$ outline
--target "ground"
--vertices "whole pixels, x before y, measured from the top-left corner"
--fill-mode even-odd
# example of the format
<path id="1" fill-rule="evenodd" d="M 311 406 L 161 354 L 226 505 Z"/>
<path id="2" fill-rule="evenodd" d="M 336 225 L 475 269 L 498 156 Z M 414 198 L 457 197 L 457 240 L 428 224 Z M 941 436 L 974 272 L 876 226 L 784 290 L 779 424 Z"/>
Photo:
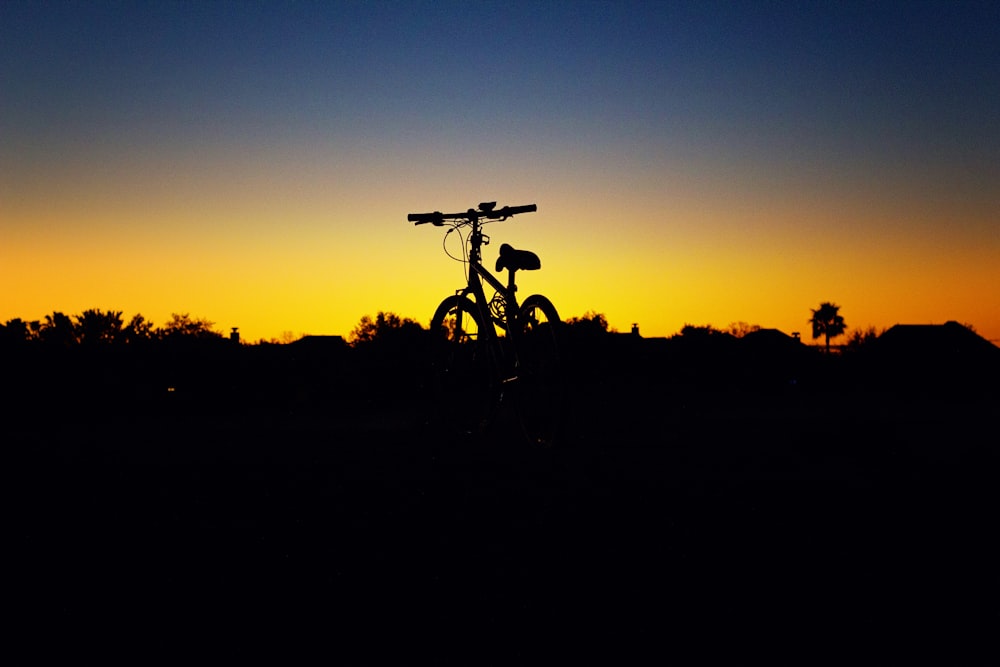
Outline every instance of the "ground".
<path id="1" fill-rule="evenodd" d="M 993 542 L 996 403 L 982 398 L 961 400 L 866 393 L 850 396 L 706 392 L 692 394 L 616 385 L 576 387 L 569 396 L 562 441 L 547 449 L 530 449 L 495 437 L 466 437 L 446 432 L 418 400 L 356 401 L 296 410 L 114 412 L 18 430 L 9 446 L 15 597 L 20 625 L 65 636 L 85 628 L 91 641 L 114 643 L 124 632 L 172 644 L 172 637 L 204 634 L 219 640 L 230 625 L 244 629 L 228 641 L 245 645 L 288 623 L 303 641 L 322 638 L 332 655 L 375 628 L 384 640 L 365 649 L 369 658 L 404 647 L 412 662 L 459 655 L 472 664 L 522 662 L 544 650 L 629 653 L 680 659 L 682 646 L 695 646 L 703 663 L 717 655 L 823 661 L 883 662 L 908 654 L 972 657 L 995 625 L 996 552 Z M 474 640 L 473 653 L 458 653 L 459 638 Z"/>

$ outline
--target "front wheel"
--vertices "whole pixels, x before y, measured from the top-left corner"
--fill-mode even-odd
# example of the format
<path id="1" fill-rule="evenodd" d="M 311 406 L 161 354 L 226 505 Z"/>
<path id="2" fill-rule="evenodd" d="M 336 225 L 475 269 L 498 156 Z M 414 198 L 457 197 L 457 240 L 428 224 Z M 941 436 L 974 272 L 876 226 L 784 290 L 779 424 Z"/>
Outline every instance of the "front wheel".
<path id="1" fill-rule="evenodd" d="M 565 386 L 563 368 L 564 361 L 560 355 L 559 339 L 561 335 L 562 323 L 554 306 L 545 296 L 533 295 L 525 299 L 519 311 L 516 342 L 517 364 L 517 381 L 514 389 L 517 417 L 522 434 L 532 445 L 552 445 L 560 424 Z"/>
<path id="2" fill-rule="evenodd" d="M 487 428 L 495 416 L 496 399 L 487 338 L 482 332 L 482 317 L 475 303 L 465 296 L 453 296 L 447 298 L 440 304 L 430 322 L 430 333 L 432 337 L 431 360 L 431 386 L 437 414 L 441 414 L 450 430 L 465 435 L 479 434 Z"/>

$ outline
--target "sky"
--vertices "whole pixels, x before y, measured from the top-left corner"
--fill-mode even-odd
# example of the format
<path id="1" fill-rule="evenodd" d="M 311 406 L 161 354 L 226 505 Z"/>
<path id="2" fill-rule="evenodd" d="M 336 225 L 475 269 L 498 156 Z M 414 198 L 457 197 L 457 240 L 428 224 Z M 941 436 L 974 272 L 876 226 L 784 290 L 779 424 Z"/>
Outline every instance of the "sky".
<path id="1" fill-rule="evenodd" d="M 0 15 L 0 322 L 101 308 L 166 324 L 172 313 L 188 313 L 251 341 L 309 334 L 349 334 L 362 317 L 384 309 L 426 324 L 438 303 L 463 285 L 465 267 L 447 256 L 461 249 L 441 228 L 408 224 L 408 212 L 462 211 L 484 201 L 538 205 L 537 212 L 490 225 L 484 259 L 492 266 L 501 242 L 538 253 L 543 268 L 519 274 L 519 294 L 545 293 L 566 319 L 600 311 L 619 332 L 637 323 L 643 336 L 672 336 L 686 324 L 724 328 L 737 321 L 811 337 L 810 311 L 826 300 L 838 304 L 849 330 L 957 321 L 1000 343 L 1000 2 L 586 2 L 305 2 L 6 2 Z"/>

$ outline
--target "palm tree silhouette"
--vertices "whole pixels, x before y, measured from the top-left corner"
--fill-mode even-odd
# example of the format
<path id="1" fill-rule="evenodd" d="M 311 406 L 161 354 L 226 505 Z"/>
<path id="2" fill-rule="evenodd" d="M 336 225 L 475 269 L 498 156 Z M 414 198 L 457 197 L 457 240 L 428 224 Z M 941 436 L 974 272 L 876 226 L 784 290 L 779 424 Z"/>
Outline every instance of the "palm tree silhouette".
<path id="1" fill-rule="evenodd" d="M 818 309 L 811 309 L 813 316 L 809 321 L 812 325 L 812 336 L 814 340 L 821 336 L 825 336 L 826 353 L 830 352 L 830 339 L 844 333 L 846 326 L 844 319 L 839 313 L 839 306 L 831 302 L 823 302 Z"/>
<path id="2" fill-rule="evenodd" d="M 40 325 L 39 332 L 40 338 L 48 344 L 61 347 L 69 347 L 77 344 L 77 329 L 71 317 L 59 311 L 55 311 L 50 315 L 45 315 L 45 321 Z"/>

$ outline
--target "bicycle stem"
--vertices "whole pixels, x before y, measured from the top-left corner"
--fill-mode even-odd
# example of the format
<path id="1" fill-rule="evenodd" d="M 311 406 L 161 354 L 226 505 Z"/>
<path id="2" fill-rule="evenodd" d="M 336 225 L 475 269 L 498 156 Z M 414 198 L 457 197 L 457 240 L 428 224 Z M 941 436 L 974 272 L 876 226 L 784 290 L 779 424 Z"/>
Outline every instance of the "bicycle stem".
<path id="1" fill-rule="evenodd" d="M 481 248 L 484 238 L 489 238 L 484 236 L 481 230 L 481 225 L 477 216 L 471 219 L 473 227 L 470 237 L 470 262 L 477 263 L 481 263 L 482 257 L 481 252 Z"/>

